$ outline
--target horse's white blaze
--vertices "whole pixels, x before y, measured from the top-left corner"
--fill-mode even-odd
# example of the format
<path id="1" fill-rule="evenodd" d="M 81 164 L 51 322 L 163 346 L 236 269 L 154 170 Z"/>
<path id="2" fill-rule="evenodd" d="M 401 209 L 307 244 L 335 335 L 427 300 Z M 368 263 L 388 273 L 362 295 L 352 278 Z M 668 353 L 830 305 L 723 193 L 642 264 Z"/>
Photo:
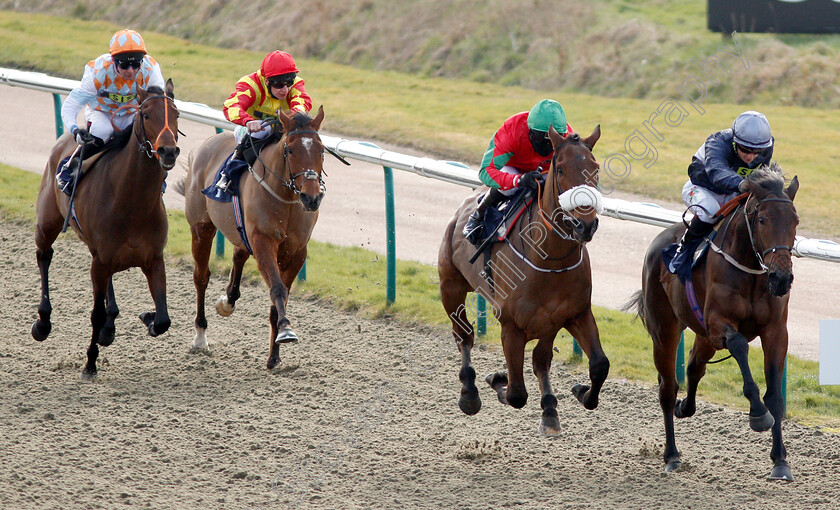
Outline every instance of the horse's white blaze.
<path id="1" fill-rule="evenodd" d="M 301 141 L 306 151 L 308 152 L 312 151 L 313 139 L 308 137 L 306 138 L 302 138 Z"/>
<path id="2" fill-rule="evenodd" d="M 229 316 L 235 311 L 235 306 L 229 304 L 228 300 L 226 295 L 221 295 L 216 304 L 216 310 L 219 315 L 223 317 Z"/>
<path id="3" fill-rule="evenodd" d="M 576 209 L 594 209 L 597 214 L 601 214 L 603 210 L 602 196 L 598 189 L 592 186 L 586 185 L 578 185 L 566 191 L 559 196 L 560 207 L 565 211 L 570 212 Z"/>
<path id="4" fill-rule="evenodd" d="M 206 328 L 201 328 L 196 326 L 196 333 L 192 345 L 193 349 L 207 349 L 208 345 L 206 337 Z"/>

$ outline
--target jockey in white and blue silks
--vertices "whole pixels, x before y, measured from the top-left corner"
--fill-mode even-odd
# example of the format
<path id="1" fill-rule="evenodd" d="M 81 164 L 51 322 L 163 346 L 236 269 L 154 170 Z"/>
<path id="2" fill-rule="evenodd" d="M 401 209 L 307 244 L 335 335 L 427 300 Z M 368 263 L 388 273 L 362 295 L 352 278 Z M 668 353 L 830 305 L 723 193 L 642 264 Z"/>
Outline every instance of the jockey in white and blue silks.
<path id="1" fill-rule="evenodd" d="M 136 109 L 130 106 L 139 106 L 137 87 L 147 89 L 152 86 L 165 87 L 160 67 L 154 59 L 148 55 L 141 35 L 133 30 L 124 29 L 115 33 L 110 42 L 110 51 L 89 62 L 85 67 L 83 76 L 79 86 L 72 90 L 62 105 L 62 120 L 80 145 L 84 143 L 84 157 L 97 153 L 111 137 L 116 129 L 122 131 L 131 126 L 135 116 Z M 72 158 L 58 170 L 57 185 L 69 195 L 70 190 L 68 185 L 72 180 L 72 175 L 82 162 L 77 158 Z M 86 127 L 77 126 L 77 116 L 83 108 Z"/>
<path id="2" fill-rule="evenodd" d="M 746 189 L 745 177 L 761 166 L 769 164 L 773 155 L 774 140 L 766 117 L 759 112 L 747 111 L 736 118 L 731 129 L 726 129 L 712 134 L 694 155 L 688 169 L 689 179 L 682 189 L 682 199 L 694 216 L 681 241 L 675 256 L 669 265 L 669 270 L 674 273 L 686 264 L 701 241 L 713 229 L 713 217 L 720 207 Z"/>

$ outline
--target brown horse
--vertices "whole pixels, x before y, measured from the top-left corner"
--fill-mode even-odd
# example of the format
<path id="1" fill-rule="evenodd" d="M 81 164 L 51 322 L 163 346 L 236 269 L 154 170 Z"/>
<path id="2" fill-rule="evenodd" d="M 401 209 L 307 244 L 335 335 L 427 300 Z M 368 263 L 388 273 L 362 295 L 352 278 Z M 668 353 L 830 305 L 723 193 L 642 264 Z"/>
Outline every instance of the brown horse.
<path id="1" fill-rule="evenodd" d="M 628 308 L 635 307 L 653 340 L 655 365 L 659 373 L 659 398 L 664 416 L 666 439 L 664 455 L 666 473 L 677 469 L 681 463 L 675 441 L 673 417 L 683 418 L 695 414 L 697 385 L 705 373 L 707 363 L 719 349 L 728 349 L 737 362 L 744 380 L 743 391 L 750 403 L 749 422 L 754 431 L 764 431 L 772 428 L 771 479 L 793 480 L 782 438 L 783 407 L 781 381 L 788 344 L 787 318 L 789 291 L 793 279 L 791 253 L 799 219 L 793 201 L 799 185 L 796 176 L 785 190 L 781 169 L 774 163 L 755 171 L 747 178 L 750 194 L 746 202 L 720 222 L 706 258 L 694 268 L 692 278 L 700 312 L 693 313 L 685 289 L 678 278 L 668 272 L 662 261 L 661 251 L 680 238 L 685 228 L 681 223 L 668 228 L 655 238 L 647 252 L 643 272 L 643 287 L 628 304 Z M 687 367 L 688 387 L 685 399 L 677 400 L 678 385 L 675 374 L 676 358 L 681 332 L 687 326 L 697 334 Z M 763 403 L 748 364 L 748 342 L 761 336 L 767 386 Z"/>
<path id="2" fill-rule="evenodd" d="M 478 412 L 481 406 L 470 356 L 474 341 L 473 327 L 468 321 L 464 304 L 467 293 L 475 290 L 487 299 L 502 327 L 501 338 L 508 371 L 489 375 L 486 380 L 496 392 L 500 402 L 522 409 L 527 400 L 523 371 L 525 344 L 532 339 L 538 339 L 532 358 L 533 369 L 538 379 L 543 410 L 540 431 L 545 434 L 559 434 L 557 402 L 550 385 L 549 374 L 554 339 L 561 328 L 567 329 L 579 343 L 589 358 L 591 386 L 576 384 L 571 391 L 587 409 L 596 409 L 600 391 L 609 371 L 609 362 L 601 347 L 598 329 L 591 311 L 591 270 L 585 243 L 591 240 L 598 224 L 597 213 L 601 205 L 597 184 L 599 166 L 591 152 L 600 135 L 600 126 L 585 140 L 575 133 L 564 138 L 552 128 L 548 131 L 554 148 L 551 164 L 541 196 L 534 200 L 504 243 L 494 244 L 489 264 L 492 283 L 482 264 L 468 262 L 477 250 L 462 234 L 463 227 L 473 210 L 482 189 L 463 203 L 448 225 L 439 254 L 438 265 L 442 303 L 452 323 L 453 331 L 461 356 L 460 380 L 462 384 L 459 406 L 464 413 L 472 415 Z"/>
<path id="3" fill-rule="evenodd" d="M 167 80 L 165 92 L 157 87 L 138 91 L 139 104 L 131 131 L 123 134 L 127 145 L 106 151 L 87 168 L 84 178 L 79 181 L 74 197 L 75 215 L 70 223 L 80 239 L 86 243 L 93 257 L 90 271 L 93 288 L 94 306 L 91 314 L 92 336 L 82 377 L 89 378 L 95 376 L 99 345 L 106 346 L 113 342 L 115 333 L 114 321 L 119 313 L 111 280 L 114 273 L 133 267 L 140 267 L 147 279 L 156 310 L 139 315 L 152 337 L 163 333 L 171 326 L 166 301 L 166 283 L 163 250 L 167 240 L 168 223 L 160 189 L 167 171 L 174 166 L 179 152 L 177 145 L 178 111 L 175 105 L 172 80 Z M 38 310 L 39 317 L 32 326 L 31 335 L 38 341 L 44 341 L 51 331 L 48 271 L 53 253 L 52 245 L 61 230 L 68 212 L 69 199 L 55 184 L 56 170 L 62 158 L 70 154 L 76 146 L 72 136 L 65 134 L 56 142 L 44 172 L 37 201 L 36 256 L 41 278 L 41 300 Z"/>
<path id="4" fill-rule="evenodd" d="M 322 177 L 325 149 L 318 132 L 325 114 L 322 106 L 314 118 L 302 113 L 290 117 L 277 111 L 285 133 L 279 142 L 264 146 L 251 172 L 253 179 L 242 176 L 239 187 L 246 235 L 261 274 L 270 291 L 271 302 L 268 368 L 274 368 L 279 362 L 279 344 L 298 340 L 285 313 L 292 283 L 306 260 L 308 242 L 318 217 L 318 209 L 324 194 Z M 201 191 L 212 184 L 216 170 L 234 150 L 235 142 L 231 134 L 223 132 L 206 140 L 191 160 L 185 184 L 186 214 L 192 232 L 192 252 L 195 264 L 194 279 L 197 295 L 196 334 L 193 343 L 193 349 L 207 349 L 205 305 L 205 295 L 210 276 L 209 257 L 217 228 L 234 245 L 233 264 L 226 292 L 216 303 L 217 312 L 224 317 L 231 314 L 240 295 L 239 289 L 243 265 L 251 254 L 238 231 L 232 204 L 210 200 Z"/>

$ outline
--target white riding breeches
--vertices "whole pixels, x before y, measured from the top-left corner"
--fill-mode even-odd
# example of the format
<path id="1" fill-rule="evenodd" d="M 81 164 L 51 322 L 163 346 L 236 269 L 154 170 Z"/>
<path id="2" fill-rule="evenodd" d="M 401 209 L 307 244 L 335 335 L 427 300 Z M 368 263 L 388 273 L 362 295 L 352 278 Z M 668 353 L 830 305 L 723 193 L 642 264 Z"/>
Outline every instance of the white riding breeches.
<path id="1" fill-rule="evenodd" d="M 689 179 L 682 189 L 682 197 L 684 202 L 691 212 L 701 220 L 707 223 L 713 223 L 712 218 L 722 205 L 726 203 L 738 195 L 737 191 L 726 194 L 719 194 L 694 184 Z"/>
<path id="2" fill-rule="evenodd" d="M 505 173 L 516 175 L 522 175 L 523 173 L 522 171 L 514 167 L 509 165 L 505 165 L 499 170 Z M 501 194 L 505 195 L 505 196 L 509 197 L 513 196 L 516 192 L 518 188 L 512 188 L 507 190 L 499 190 Z"/>
<path id="3" fill-rule="evenodd" d="M 251 138 L 256 139 L 262 139 L 268 136 L 272 131 L 272 126 L 265 126 L 262 130 L 255 132 L 251 133 Z M 237 126 L 234 130 L 234 135 L 237 145 L 241 142 L 248 130 L 246 126 Z"/>
<path id="4" fill-rule="evenodd" d="M 92 135 L 97 137 L 106 142 L 110 139 L 114 132 L 114 128 L 111 115 L 91 108 L 86 108 L 84 116 L 86 121 L 90 124 L 89 131 Z M 119 116 L 114 116 L 113 121 L 119 131 L 123 131 L 131 127 L 135 116 L 134 114 Z"/>

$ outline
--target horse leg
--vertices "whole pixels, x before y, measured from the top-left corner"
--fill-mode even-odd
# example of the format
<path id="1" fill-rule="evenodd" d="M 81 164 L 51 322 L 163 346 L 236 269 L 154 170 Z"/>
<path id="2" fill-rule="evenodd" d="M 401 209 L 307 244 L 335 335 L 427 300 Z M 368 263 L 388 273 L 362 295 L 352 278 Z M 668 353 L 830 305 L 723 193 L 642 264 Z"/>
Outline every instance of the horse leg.
<path id="1" fill-rule="evenodd" d="M 459 407 L 466 415 L 475 415 L 481 410 L 481 402 L 475 382 L 476 374 L 471 364 L 471 353 L 474 343 L 474 331 L 466 313 L 465 302 L 467 294 L 471 290 L 469 284 L 455 266 L 448 262 L 438 266 L 440 281 L 440 293 L 443 306 L 452 325 L 452 332 L 461 357 L 461 364 L 459 372 L 459 379 L 462 385 L 458 402 Z"/>
<path id="2" fill-rule="evenodd" d="M 534 372 L 538 379 L 541 395 L 541 407 L 543 410 L 539 432 L 544 435 L 551 436 L 560 434 L 560 428 L 558 414 L 556 409 L 557 405 L 557 400 L 550 385 L 549 372 L 553 355 L 553 344 L 556 333 L 549 336 L 540 338 L 532 354 L 532 365 Z"/>
<path id="3" fill-rule="evenodd" d="M 245 263 L 250 256 L 249 252 L 243 248 L 235 247 L 232 262 L 232 266 L 226 291 L 216 302 L 216 310 L 219 315 L 223 317 L 231 316 L 235 309 L 235 303 L 240 296 L 240 285 L 243 268 Z"/>
<path id="4" fill-rule="evenodd" d="M 96 362 L 99 352 L 98 339 L 100 338 L 101 330 L 105 323 L 107 314 L 105 304 L 105 300 L 111 275 L 109 270 L 95 258 L 92 262 L 90 271 L 93 290 L 93 308 L 91 314 L 92 337 L 87 353 L 87 362 L 80 376 L 84 379 L 90 379 L 94 378 L 97 372 Z"/>
<path id="5" fill-rule="evenodd" d="M 687 393 L 685 399 L 677 399 L 674 411 L 674 416 L 678 418 L 686 418 L 694 415 L 696 411 L 696 394 L 699 382 L 705 374 L 706 370 L 707 362 L 713 357 L 716 350 L 709 342 L 706 336 L 697 335 L 689 357 L 689 361 L 686 368 L 687 382 Z"/>
<path id="6" fill-rule="evenodd" d="M 749 344 L 745 337 L 736 331 L 730 326 L 726 326 L 725 332 L 726 346 L 737 362 L 743 378 L 743 393 L 750 403 L 750 411 L 749 415 L 750 427 L 755 431 L 766 431 L 774 425 L 775 419 L 760 398 L 760 391 L 751 374 L 748 359 Z"/>
<path id="7" fill-rule="evenodd" d="M 587 307 L 586 311 L 567 321 L 564 327 L 576 339 L 589 360 L 589 371 L 591 386 L 577 384 L 572 388 L 572 392 L 586 409 L 592 410 L 597 408 L 600 391 L 609 371 L 609 361 L 604 353 L 600 342 L 598 329 L 594 317 L 591 312 L 591 308 Z"/>
<path id="8" fill-rule="evenodd" d="M 49 197 L 49 201 L 45 203 L 43 210 L 39 209 L 38 219 L 35 238 L 36 246 L 36 258 L 39 269 L 41 284 L 41 298 L 38 310 L 39 318 L 35 320 L 31 328 L 31 334 L 36 341 L 44 341 L 51 332 L 51 314 L 52 310 L 49 293 L 49 269 L 54 252 L 52 245 L 60 232 L 63 219 L 56 206 L 54 198 Z"/>
<path id="9" fill-rule="evenodd" d="M 106 298 L 106 319 L 99 336 L 97 343 L 102 346 L 108 346 L 112 344 L 115 338 L 115 320 L 119 314 L 119 310 L 115 298 L 115 293 L 113 285 L 113 279 L 111 276 L 108 283 Z"/>
<path id="10" fill-rule="evenodd" d="M 676 376 L 676 360 L 680 334 L 684 327 L 674 313 L 667 295 L 658 281 L 646 280 L 643 295 L 643 320 L 653 340 L 653 358 L 658 374 L 658 397 L 663 416 L 666 439 L 663 456 L 665 465 L 665 473 L 677 470 L 681 466 L 680 454 L 676 446 L 674 424 L 675 409 L 679 387 Z"/>
<path id="11" fill-rule="evenodd" d="M 786 450 L 782 438 L 782 421 L 785 411 L 782 395 L 782 378 L 785 360 L 787 354 L 788 336 L 787 329 L 783 323 L 772 331 L 766 331 L 762 336 L 762 346 L 764 351 L 765 371 L 767 389 L 764 397 L 764 401 L 771 413 L 775 421 L 771 429 L 772 433 L 772 441 L 771 458 L 774 462 L 774 466 L 768 478 L 772 480 L 780 480 L 793 481 L 792 472 L 786 460 Z"/>
<path id="12" fill-rule="evenodd" d="M 288 290 L 282 281 L 277 261 L 278 243 L 270 237 L 259 232 L 255 232 L 252 244 L 254 256 L 257 262 L 258 268 L 264 281 L 269 288 L 272 305 L 270 311 L 270 343 L 269 356 L 267 362 L 267 369 L 273 369 L 279 362 L 279 348 L 278 343 L 283 343 L 297 341 L 297 337 L 292 330 L 289 322 L 285 315 L 285 305 L 288 294 Z"/>
<path id="13" fill-rule="evenodd" d="M 211 222 L 194 224 L 191 228 L 192 239 L 191 248 L 194 261 L 194 269 L 193 278 L 196 291 L 196 316 L 194 321 L 195 335 L 192 345 L 192 349 L 197 350 L 207 349 L 208 345 L 206 337 L 207 322 L 205 312 L 206 289 L 209 283 L 210 276 L 209 261 L 213 239 L 216 233 L 216 228 Z"/>
<path id="14" fill-rule="evenodd" d="M 516 409 L 522 408 L 526 404 L 528 395 L 525 387 L 523 374 L 524 352 L 526 341 L 524 332 L 516 326 L 506 323 L 502 325 L 502 344 L 508 373 L 500 372 L 488 375 L 485 380 L 496 392 L 500 402 L 510 405 Z"/>
<path id="15" fill-rule="evenodd" d="M 142 270 L 146 276 L 149 287 L 155 306 L 155 312 L 145 312 L 140 314 L 140 318 L 148 328 L 149 335 L 155 337 L 167 331 L 171 325 L 171 321 L 168 312 L 166 297 L 166 280 L 164 260 L 162 254 L 157 254 L 149 266 L 143 266 Z"/>

